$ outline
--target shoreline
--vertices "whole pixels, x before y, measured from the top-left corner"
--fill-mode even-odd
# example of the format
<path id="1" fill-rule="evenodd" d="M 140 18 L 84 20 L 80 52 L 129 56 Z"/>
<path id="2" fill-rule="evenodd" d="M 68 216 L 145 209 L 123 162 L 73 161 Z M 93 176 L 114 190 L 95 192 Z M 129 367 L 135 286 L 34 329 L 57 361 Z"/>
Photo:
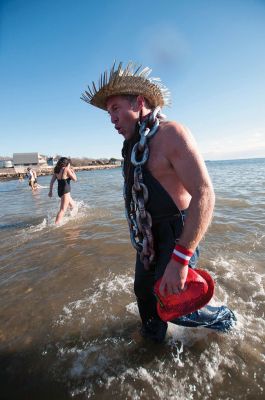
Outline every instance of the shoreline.
<path id="1" fill-rule="evenodd" d="M 15 171 L 13 167 L 11 168 L 6 168 L 0 169 L 0 181 L 4 181 L 18 179 L 21 174 L 25 175 L 26 173 L 27 172 L 20 173 Z M 90 165 L 86 166 L 72 167 L 76 172 L 83 171 L 89 171 L 105 169 L 109 169 L 120 168 L 120 166 L 118 165 L 111 165 L 105 164 L 107 165 Z M 37 177 L 41 176 L 52 175 L 54 167 L 50 167 L 36 168 L 32 167 L 37 173 Z"/>

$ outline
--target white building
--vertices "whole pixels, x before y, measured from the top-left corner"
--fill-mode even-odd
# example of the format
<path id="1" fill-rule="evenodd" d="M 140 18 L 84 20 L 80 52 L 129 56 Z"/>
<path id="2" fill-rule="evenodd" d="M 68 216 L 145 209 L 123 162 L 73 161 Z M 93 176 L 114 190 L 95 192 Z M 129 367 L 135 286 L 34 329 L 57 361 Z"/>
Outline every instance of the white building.
<path id="1" fill-rule="evenodd" d="M 13 166 L 13 164 L 11 160 L 0 160 L 0 168 L 12 168 Z"/>
<path id="2" fill-rule="evenodd" d="M 36 152 L 33 153 L 13 153 L 13 162 L 14 166 L 39 166 L 46 165 L 47 163 L 46 158 L 40 155 Z"/>
<path id="3" fill-rule="evenodd" d="M 47 166 L 47 162 L 46 158 L 40 155 L 36 152 L 32 153 L 13 153 L 13 164 L 16 171 L 16 172 L 23 173 L 26 168 L 28 167 L 32 167 L 35 169 L 41 168 L 42 167 Z"/>

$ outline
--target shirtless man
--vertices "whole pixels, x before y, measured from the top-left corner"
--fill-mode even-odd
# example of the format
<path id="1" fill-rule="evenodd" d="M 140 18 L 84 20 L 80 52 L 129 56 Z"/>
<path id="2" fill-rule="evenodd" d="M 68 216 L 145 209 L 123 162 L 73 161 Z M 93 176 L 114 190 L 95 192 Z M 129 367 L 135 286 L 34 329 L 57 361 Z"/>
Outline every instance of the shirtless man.
<path id="1" fill-rule="evenodd" d="M 135 181 L 135 171 L 139 161 L 144 159 L 143 153 L 148 144 L 149 152 L 146 162 L 141 165 L 141 173 L 149 194 L 149 198 L 145 205 L 146 211 L 150 213 L 153 220 L 152 229 L 153 239 L 148 233 L 148 226 L 146 237 L 147 247 L 136 243 L 136 248 L 140 249 L 137 253 L 135 281 L 134 288 L 142 321 L 141 334 L 157 342 L 163 342 L 168 324 L 159 318 L 156 309 L 156 299 L 153 293 L 153 287 L 156 280 L 162 277 L 159 292 L 163 295 L 177 293 L 184 290 L 189 267 L 194 267 L 198 253 L 198 244 L 206 232 L 212 217 L 215 198 L 212 184 L 205 165 L 192 136 L 186 128 L 178 123 L 165 121 L 159 109 L 168 103 L 168 93 L 165 87 L 148 77 L 150 70 L 146 68 L 140 72 L 130 63 L 123 71 L 120 64 L 117 69 L 113 66 L 108 81 L 106 74 L 102 77 L 100 87 L 91 89 L 81 98 L 91 104 L 107 111 L 115 128 L 125 139 L 123 148 L 125 188 L 125 201 L 130 228 L 134 223 L 130 221 L 130 216 L 133 212 L 130 203 L 138 203 L 134 196 L 130 194 Z M 173 323 L 186 326 L 202 326 L 223 331 L 229 330 L 235 321 L 234 313 L 226 307 L 207 307 L 186 316 L 175 319 Z M 137 230 L 141 224 L 138 211 Z M 141 134 L 141 129 L 145 123 L 145 134 Z M 142 146 L 136 144 L 142 136 Z M 136 156 L 133 162 L 132 153 Z"/>

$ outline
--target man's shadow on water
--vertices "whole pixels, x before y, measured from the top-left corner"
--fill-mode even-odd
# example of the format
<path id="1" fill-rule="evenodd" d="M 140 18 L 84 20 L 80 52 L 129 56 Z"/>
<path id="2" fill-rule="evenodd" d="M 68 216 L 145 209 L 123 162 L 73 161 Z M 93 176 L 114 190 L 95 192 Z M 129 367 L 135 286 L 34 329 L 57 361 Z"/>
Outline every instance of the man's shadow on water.
<path id="1" fill-rule="evenodd" d="M 150 364 L 155 357 L 165 358 L 165 345 L 156 345 L 141 338 L 137 332 L 139 328 L 139 321 L 128 321 L 122 324 L 118 321 L 112 321 L 104 332 L 99 335 L 95 332 L 88 331 L 84 333 L 66 334 L 62 337 L 53 335 L 52 330 L 43 338 L 38 341 L 32 342 L 30 346 L 25 349 L 16 351 L 6 349 L 0 351 L 1 363 L 0 374 L 1 400 L 57 400 L 72 399 L 70 392 L 75 386 L 80 387 L 80 383 L 90 379 L 96 382 L 98 378 L 102 378 L 102 367 L 107 375 L 116 376 L 123 373 L 125 368 L 136 368 Z M 86 376 L 85 371 L 82 377 L 71 377 L 70 374 L 76 354 L 71 353 L 71 349 L 78 349 L 78 353 L 84 353 L 83 363 L 86 370 L 94 365 L 89 365 L 91 360 L 86 361 L 86 349 L 94 345 L 98 348 L 98 354 L 96 353 L 96 364 L 98 356 L 106 356 L 107 364 L 100 367 L 93 372 L 93 376 Z M 60 357 L 60 349 L 64 349 L 66 356 Z M 77 399 L 86 398 L 85 393 L 81 397 L 77 396 Z M 69 357 L 66 355 L 69 349 Z"/>
<path id="2" fill-rule="evenodd" d="M 57 400 L 69 399 L 67 387 L 64 383 L 54 379 L 50 372 L 49 367 L 41 355 L 42 344 L 35 343 L 25 350 L 13 351 L 1 351 L 0 356 L 0 396 L 1 400 L 30 400 L 59 399 Z"/>
<path id="3" fill-rule="evenodd" d="M 149 369 L 155 359 L 171 362 L 172 348 L 168 343 L 157 344 L 142 338 L 139 333 L 139 321 L 127 321 L 126 322 L 112 321 L 99 336 L 97 332 L 85 331 L 74 334 L 66 334 L 62 337 L 53 335 L 52 329 L 38 342 L 33 342 L 29 348 L 17 352 L 5 350 L 0 352 L 0 361 L 1 367 L 0 372 L 1 400 L 68 400 L 72 399 L 71 391 L 84 385 L 88 380 L 94 382 L 100 400 L 106 397 L 106 389 L 104 385 L 100 388 L 96 382 L 102 379 L 102 375 L 113 377 L 118 377 L 129 369 L 136 370 L 140 367 Z M 76 354 L 83 354 L 82 360 L 84 371 L 80 376 L 72 376 L 71 372 Z M 94 365 L 91 358 L 86 360 L 86 352 L 90 347 L 96 346 Z M 86 399 L 87 395 L 83 393 L 75 396 L 75 399 Z M 99 357 L 105 357 L 106 362 L 100 363 Z M 92 368 L 93 372 L 86 375 L 86 371 Z M 64 350 L 64 356 L 60 356 L 60 349 Z"/>

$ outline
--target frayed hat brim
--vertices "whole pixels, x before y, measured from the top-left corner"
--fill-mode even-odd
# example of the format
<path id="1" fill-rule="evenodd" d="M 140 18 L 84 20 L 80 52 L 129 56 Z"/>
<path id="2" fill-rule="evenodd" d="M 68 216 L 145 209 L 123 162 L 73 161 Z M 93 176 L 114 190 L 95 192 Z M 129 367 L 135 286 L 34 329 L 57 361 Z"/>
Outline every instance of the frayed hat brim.
<path id="1" fill-rule="evenodd" d="M 146 98 L 152 107 L 163 107 L 170 104 L 170 94 L 167 88 L 163 85 L 161 83 L 159 78 L 153 78 L 149 77 L 151 71 L 148 67 L 141 69 L 141 67 L 130 62 L 123 71 L 121 62 L 116 70 L 115 66 L 115 62 L 109 73 L 106 71 L 100 76 L 98 88 L 93 81 L 92 84 L 82 95 L 81 99 L 92 105 L 104 110 L 107 110 L 107 99 L 113 96 L 124 95 L 141 95 Z"/>

